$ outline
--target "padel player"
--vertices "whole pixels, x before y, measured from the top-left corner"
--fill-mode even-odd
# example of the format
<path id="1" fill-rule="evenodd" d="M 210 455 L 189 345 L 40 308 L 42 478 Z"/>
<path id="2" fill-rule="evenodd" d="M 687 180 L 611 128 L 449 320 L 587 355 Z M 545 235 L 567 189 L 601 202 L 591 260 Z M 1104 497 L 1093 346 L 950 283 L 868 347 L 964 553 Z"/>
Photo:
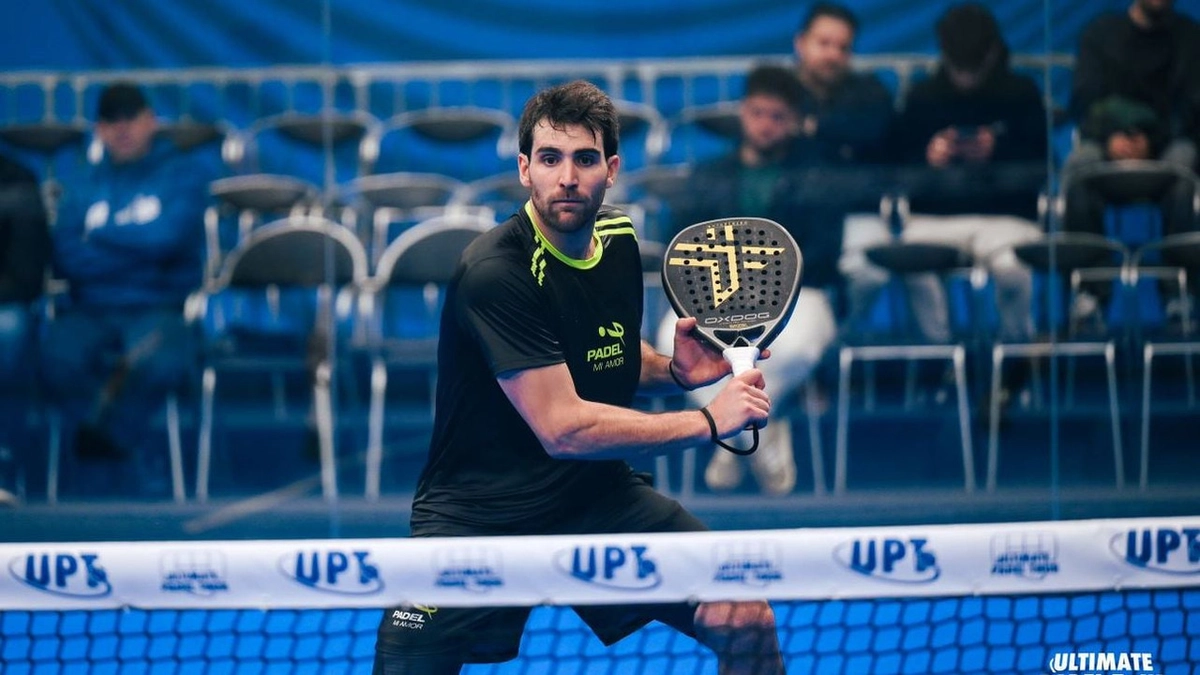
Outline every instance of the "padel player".
<path id="1" fill-rule="evenodd" d="M 519 177 L 532 195 L 523 208 L 495 229 L 479 236 L 465 252 L 448 294 L 441 322 L 436 414 L 430 451 L 413 500 L 411 527 L 414 536 L 431 537 L 690 531 L 707 529 L 677 503 L 659 494 L 622 459 L 680 451 L 716 437 L 730 438 L 751 423 L 764 424 L 771 409 L 757 368 L 731 378 L 706 409 L 648 414 L 631 408 L 635 395 L 703 386 L 731 373 L 723 357 L 691 334 L 695 319 L 681 319 L 676 330 L 673 361 L 655 351 L 636 334 L 642 323 L 642 270 L 637 242 L 629 216 L 600 205 L 619 172 L 618 121 L 611 99 L 592 84 L 578 81 L 541 91 L 526 104 L 519 125 Z M 378 675 L 458 673 L 464 663 L 505 661 L 515 657 L 530 609 L 404 606 L 386 611 L 379 628 L 374 672 Z M 722 674 L 783 673 L 773 613 L 766 601 L 578 607 L 574 609 L 605 644 L 611 644 L 655 619 L 696 638 L 715 652 Z"/>

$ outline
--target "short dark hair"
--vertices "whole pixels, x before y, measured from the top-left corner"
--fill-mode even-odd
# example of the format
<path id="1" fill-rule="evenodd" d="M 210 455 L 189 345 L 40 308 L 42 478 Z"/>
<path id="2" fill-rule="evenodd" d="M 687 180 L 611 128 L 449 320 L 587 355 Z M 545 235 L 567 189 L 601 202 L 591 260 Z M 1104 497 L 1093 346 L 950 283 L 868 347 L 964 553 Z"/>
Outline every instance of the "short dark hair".
<path id="1" fill-rule="evenodd" d="M 147 97 L 138 85 L 129 81 L 119 81 L 108 85 L 100 93 L 97 106 L 97 120 L 105 122 L 114 122 L 133 118 L 151 107 Z"/>
<path id="2" fill-rule="evenodd" d="M 527 101 L 518 124 L 518 140 L 519 152 L 527 156 L 532 152 L 534 127 L 544 119 L 556 130 L 569 125 L 580 125 L 600 136 L 605 158 L 618 154 L 619 118 L 614 104 L 609 96 L 593 83 L 583 80 L 576 80 L 540 91 Z"/>
<path id="3" fill-rule="evenodd" d="M 771 64 L 762 64 L 754 67 L 747 75 L 743 98 L 758 95 L 772 96 L 781 99 L 793 110 L 800 114 L 803 102 L 803 88 L 794 71 L 782 66 Z"/>
<path id="4" fill-rule="evenodd" d="M 971 71 L 977 71 L 984 67 L 993 51 L 999 51 L 997 63 L 1007 62 L 1007 47 L 996 18 L 986 6 L 977 2 L 968 2 L 952 6 L 944 12 L 937 22 L 936 29 L 940 49 L 946 62 L 955 67 Z"/>
<path id="5" fill-rule="evenodd" d="M 842 21 L 848 25 L 853 33 L 857 33 L 859 25 L 857 17 L 848 7 L 835 3 L 822 1 L 815 3 L 803 17 L 797 29 L 797 34 L 805 34 L 820 17 L 828 17 Z"/>

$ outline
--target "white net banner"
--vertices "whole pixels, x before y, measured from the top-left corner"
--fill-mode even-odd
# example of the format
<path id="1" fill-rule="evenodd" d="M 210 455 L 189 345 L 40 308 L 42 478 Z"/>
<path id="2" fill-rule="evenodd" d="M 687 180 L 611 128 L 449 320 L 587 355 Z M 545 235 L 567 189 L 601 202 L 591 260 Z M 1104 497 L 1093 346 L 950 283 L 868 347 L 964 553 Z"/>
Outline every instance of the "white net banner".
<path id="1" fill-rule="evenodd" d="M 406 603 L 445 606 L 573 604 L 767 598 L 785 600 L 1049 593 L 1200 586 L 1200 517 L 952 525 L 743 531 L 661 534 L 468 538 L 64 543 L 0 543 L 0 607 L 7 610 L 137 608 L 293 608 L 378 607 Z"/>

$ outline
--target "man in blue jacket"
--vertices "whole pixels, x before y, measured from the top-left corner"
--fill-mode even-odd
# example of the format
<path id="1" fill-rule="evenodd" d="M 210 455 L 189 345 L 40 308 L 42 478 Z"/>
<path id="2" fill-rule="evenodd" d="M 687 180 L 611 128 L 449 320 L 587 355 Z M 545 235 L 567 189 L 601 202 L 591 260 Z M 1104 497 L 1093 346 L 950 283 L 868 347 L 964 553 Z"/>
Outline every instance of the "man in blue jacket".
<path id="1" fill-rule="evenodd" d="M 162 404 L 166 393 L 184 382 L 193 364 L 193 346 L 181 314 L 185 298 L 202 280 L 203 216 L 206 199 L 205 173 L 164 139 L 156 139 L 157 119 L 143 92 L 131 83 L 114 83 L 101 91 L 95 129 L 105 156 L 78 181 L 68 184 L 53 233 L 53 264 L 56 274 L 69 283 L 69 297 L 47 329 L 43 344 L 43 375 L 49 392 L 63 408 L 68 420 L 79 420 L 75 451 L 84 457 L 133 458 L 136 470 L 119 472 L 132 478 L 134 492 L 153 492 L 155 474 L 142 474 L 157 456 L 142 452 L 146 422 Z"/>

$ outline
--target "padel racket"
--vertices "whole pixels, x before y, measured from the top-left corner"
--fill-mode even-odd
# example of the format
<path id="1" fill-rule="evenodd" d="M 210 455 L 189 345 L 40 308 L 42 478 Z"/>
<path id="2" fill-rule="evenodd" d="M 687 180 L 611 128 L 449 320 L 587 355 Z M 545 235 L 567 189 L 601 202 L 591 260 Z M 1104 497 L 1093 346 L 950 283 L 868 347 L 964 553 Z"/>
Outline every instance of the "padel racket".
<path id="1" fill-rule="evenodd" d="M 663 285 L 669 301 L 679 317 L 695 317 L 697 335 L 722 352 L 736 375 L 753 368 L 761 352 L 785 328 L 799 294 L 803 262 L 797 243 L 782 225 L 767 218 L 718 218 L 689 226 L 678 233 L 667 246 L 662 271 Z M 755 428 L 752 448 L 743 450 L 718 441 L 721 446 L 737 454 L 752 454 L 757 448 L 759 431 Z"/>

